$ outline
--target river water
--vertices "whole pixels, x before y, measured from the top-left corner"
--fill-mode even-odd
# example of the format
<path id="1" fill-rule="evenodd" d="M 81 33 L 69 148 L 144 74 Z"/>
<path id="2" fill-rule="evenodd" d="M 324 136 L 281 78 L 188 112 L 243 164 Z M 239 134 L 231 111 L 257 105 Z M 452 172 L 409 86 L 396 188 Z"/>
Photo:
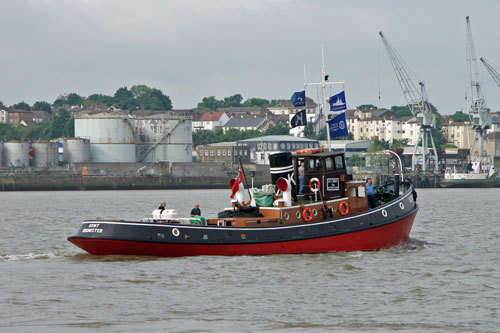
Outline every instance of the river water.
<path id="1" fill-rule="evenodd" d="M 413 331 L 453 332 L 460 331 L 491 332 L 498 331 L 500 326 L 500 189 L 419 189 L 420 208 L 411 235 L 411 241 L 408 247 L 374 252 L 258 256 L 162 258 L 119 256 L 91 256 L 66 241 L 66 237 L 75 233 L 83 219 L 99 217 L 105 218 L 138 219 L 146 216 L 163 201 L 183 215 L 187 215 L 195 202 L 200 202 L 203 216 L 214 215 L 228 203 L 229 190 L 26 192 L 0 192 L 0 331 L 45 332 L 75 332 L 95 330 L 110 332 L 149 331 L 197 332 L 212 331 L 240 332 L 267 331 L 273 332 L 336 331 Z"/>

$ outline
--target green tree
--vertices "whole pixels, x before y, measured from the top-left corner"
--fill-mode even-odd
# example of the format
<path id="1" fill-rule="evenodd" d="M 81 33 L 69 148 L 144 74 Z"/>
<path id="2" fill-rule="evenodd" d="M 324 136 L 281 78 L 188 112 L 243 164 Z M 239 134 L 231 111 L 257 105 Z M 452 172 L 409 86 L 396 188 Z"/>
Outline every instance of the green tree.
<path id="1" fill-rule="evenodd" d="M 114 97 L 114 101 L 113 105 L 118 108 L 125 110 L 132 110 L 136 108 L 137 106 L 137 102 L 132 92 L 126 87 L 121 87 L 115 92 Z"/>
<path id="2" fill-rule="evenodd" d="M 356 166 L 360 166 L 362 161 L 362 159 L 359 155 L 355 154 L 353 154 L 347 161 L 346 165 L 351 167 Z"/>
<path id="3" fill-rule="evenodd" d="M 63 136 L 72 137 L 74 136 L 74 121 L 69 111 L 62 109 L 59 109 L 57 114 L 52 120 L 49 125 L 45 139 L 49 139 L 61 137 Z"/>
<path id="4" fill-rule="evenodd" d="M 85 99 L 81 96 L 76 93 L 68 93 L 70 94 L 65 94 L 61 95 L 54 101 L 53 105 L 56 106 L 60 107 L 64 105 L 75 106 L 82 105 Z"/>
<path id="5" fill-rule="evenodd" d="M 241 95 L 239 94 L 235 94 L 235 95 L 227 97 L 225 97 L 222 104 L 223 104 L 223 107 L 240 107 L 242 106 L 241 103 L 243 99 Z"/>
<path id="6" fill-rule="evenodd" d="M 412 116 L 412 114 L 408 106 L 392 106 L 391 108 L 391 112 L 392 112 L 398 117 Z"/>
<path id="7" fill-rule="evenodd" d="M 288 135 L 290 130 L 290 127 L 287 125 L 289 124 L 281 123 L 276 124 L 278 125 L 271 126 L 267 129 L 266 134 L 267 135 Z"/>
<path id="8" fill-rule="evenodd" d="M 369 110 L 377 110 L 378 108 L 377 106 L 370 104 L 364 104 L 359 106 L 358 105 L 357 109 L 362 111 Z"/>
<path id="9" fill-rule="evenodd" d="M 380 151 L 385 150 L 389 148 L 389 143 L 384 140 L 380 140 L 376 138 L 375 140 L 374 138 L 374 142 L 372 145 L 368 150 L 369 153 L 377 152 Z"/>
<path id="10" fill-rule="evenodd" d="M 111 96 L 100 94 L 93 94 L 89 96 L 83 101 L 84 106 L 85 105 L 104 105 L 109 106 L 113 105 L 113 97 Z"/>
<path id="11" fill-rule="evenodd" d="M 172 104 L 170 98 L 164 94 L 161 90 L 154 88 L 147 87 L 146 85 L 134 85 L 130 89 L 139 107 L 144 110 L 172 110 Z"/>
<path id="12" fill-rule="evenodd" d="M 461 111 L 457 111 L 456 113 L 451 116 L 454 122 L 463 122 L 470 121 L 470 119 L 469 115 L 464 113 Z"/>
<path id="13" fill-rule="evenodd" d="M 22 101 L 18 103 L 13 105 L 13 108 L 19 110 L 23 110 L 30 111 L 31 108 L 29 104 L 28 104 L 23 101 Z"/>
<path id="14" fill-rule="evenodd" d="M 270 101 L 266 99 L 258 98 L 249 98 L 251 99 L 247 99 L 242 105 L 242 106 L 249 107 L 254 107 L 254 106 L 258 107 L 267 108 L 271 106 Z"/>
<path id="15" fill-rule="evenodd" d="M 444 135 L 443 131 L 442 130 L 442 126 L 444 121 L 442 117 L 436 117 L 436 127 L 431 129 L 431 134 L 433 138 L 433 140 L 436 146 L 436 148 L 440 148 L 443 145 L 448 144 L 447 139 Z"/>
<path id="16" fill-rule="evenodd" d="M 198 103 L 197 107 L 198 109 L 209 110 L 215 110 L 220 107 L 222 107 L 222 102 L 217 100 L 215 97 L 216 96 L 211 96 L 207 97 L 204 97 L 201 102 Z"/>
<path id="17" fill-rule="evenodd" d="M 49 103 L 45 101 L 36 101 L 33 106 L 33 110 L 40 110 L 45 111 L 51 113 L 52 110 L 51 107 L 50 103 Z"/>
<path id="18" fill-rule="evenodd" d="M 199 145 L 204 145 L 216 142 L 216 136 L 214 132 L 209 130 L 198 130 L 200 131 L 193 132 L 192 137 L 193 146 L 196 147 Z"/>

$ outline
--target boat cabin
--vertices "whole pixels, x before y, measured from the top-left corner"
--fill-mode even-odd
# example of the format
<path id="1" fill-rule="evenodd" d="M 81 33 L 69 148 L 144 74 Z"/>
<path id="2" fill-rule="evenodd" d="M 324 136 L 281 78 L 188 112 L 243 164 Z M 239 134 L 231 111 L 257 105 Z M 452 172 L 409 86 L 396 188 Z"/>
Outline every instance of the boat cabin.
<path id="1" fill-rule="evenodd" d="M 345 196 L 345 182 L 352 180 L 352 175 L 348 175 L 346 170 L 344 154 L 327 152 L 311 153 L 296 153 L 292 155 L 295 179 L 296 184 L 299 184 L 299 174 L 298 169 L 301 163 L 304 165 L 304 197 L 315 195 L 309 185 L 312 179 L 316 178 L 320 182 L 318 199 L 326 200 Z M 301 199 L 299 194 L 299 200 Z"/>

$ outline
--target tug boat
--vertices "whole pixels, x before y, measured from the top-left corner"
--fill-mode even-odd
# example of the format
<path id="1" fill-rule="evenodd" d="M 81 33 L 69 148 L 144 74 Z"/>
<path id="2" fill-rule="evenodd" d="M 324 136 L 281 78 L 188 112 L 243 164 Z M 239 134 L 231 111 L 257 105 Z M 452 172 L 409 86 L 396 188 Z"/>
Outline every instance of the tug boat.
<path id="1" fill-rule="evenodd" d="M 84 221 L 76 234 L 67 240 L 93 255 L 138 255 L 172 257 L 207 255 L 255 255 L 321 253 L 339 251 L 370 251 L 405 246 L 408 242 L 411 229 L 418 210 L 417 195 L 411 183 L 397 175 L 390 181 L 375 188 L 373 196 L 367 196 L 366 181 L 357 181 L 346 171 L 344 154 L 311 150 L 302 150 L 295 153 L 286 152 L 270 155 L 271 184 L 249 189 L 250 200 L 245 201 L 245 190 L 241 165 L 238 177 L 231 180 L 230 184 L 234 197 L 230 207 L 226 208 L 215 217 L 209 218 L 201 217 L 179 218 L 175 210 L 153 211 L 153 215 L 140 221 L 106 220 L 97 219 Z M 300 194 L 298 170 L 300 163 L 304 163 L 304 193 Z"/>

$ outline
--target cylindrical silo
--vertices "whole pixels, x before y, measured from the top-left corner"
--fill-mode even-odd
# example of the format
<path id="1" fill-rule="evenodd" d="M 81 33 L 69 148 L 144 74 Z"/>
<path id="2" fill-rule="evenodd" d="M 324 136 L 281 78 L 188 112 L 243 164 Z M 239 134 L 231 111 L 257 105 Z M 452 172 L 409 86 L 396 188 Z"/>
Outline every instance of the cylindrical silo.
<path id="1" fill-rule="evenodd" d="M 90 139 L 91 162 L 136 162 L 135 149 L 135 119 L 129 117 L 125 115 L 113 115 L 107 114 L 105 115 L 83 116 L 79 118 L 75 118 L 75 136 L 77 137 Z"/>
<path id="2" fill-rule="evenodd" d="M 30 146 L 28 142 L 12 141 L 4 143 L 3 147 L 4 153 L 4 166 L 25 167 L 29 167 L 29 154 Z"/>
<path id="3" fill-rule="evenodd" d="M 87 163 L 91 161 L 90 143 L 90 139 L 76 138 L 68 138 L 63 141 L 63 154 L 65 163 Z"/>
<path id="4" fill-rule="evenodd" d="M 32 147 L 35 151 L 34 166 L 39 167 L 45 167 L 54 166 L 58 165 L 58 144 L 55 142 L 43 141 L 38 142 L 33 142 Z"/>
<path id="5" fill-rule="evenodd" d="M 137 119 L 137 132 L 141 134 L 136 138 L 138 162 L 156 162 L 166 160 L 174 162 L 192 162 L 192 139 L 191 120 L 186 117 L 167 115 L 156 115 Z"/>

